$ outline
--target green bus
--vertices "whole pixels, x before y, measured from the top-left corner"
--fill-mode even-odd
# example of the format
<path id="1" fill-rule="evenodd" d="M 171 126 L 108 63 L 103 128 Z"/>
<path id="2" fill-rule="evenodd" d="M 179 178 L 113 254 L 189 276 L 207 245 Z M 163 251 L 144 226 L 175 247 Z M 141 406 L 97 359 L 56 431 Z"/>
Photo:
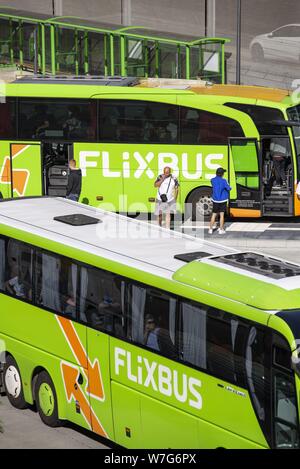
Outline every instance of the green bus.
<path id="1" fill-rule="evenodd" d="M 299 282 L 300 266 L 283 260 L 252 252 L 240 252 L 123 216 L 60 198 L 43 197 L 1 201 L 0 206 L 0 329 L 2 370 L 1 383 L 12 405 L 20 409 L 35 404 L 43 422 L 54 427 L 65 421 L 70 421 L 128 448 L 299 448 L 299 420 L 300 376 L 298 341 L 300 326 Z"/>
<path id="2" fill-rule="evenodd" d="M 121 213 L 153 212 L 156 193 L 153 182 L 165 166 L 170 166 L 180 181 L 179 212 L 195 218 L 209 215 L 212 207 L 210 180 L 220 165 L 227 169 L 231 188 L 229 210 L 232 217 L 295 216 L 300 215 L 300 203 L 295 194 L 299 176 L 300 132 L 300 106 L 288 91 L 248 86 L 215 85 L 211 86 L 196 81 L 189 85 L 169 84 L 152 87 L 152 82 L 120 77 L 106 79 L 54 77 L 42 78 L 23 78 L 5 86 L 3 102 L 0 107 L 0 188 L 3 198 L 36 195 L 65 196 L 69 159 L 74 157 L 82 171 L 83 178 L 81 201 L 89 205 L 97 206 Z M 272 153 L 276 146 L 285 151 L 285 184 L 274 185 L 274 163 Z"/>

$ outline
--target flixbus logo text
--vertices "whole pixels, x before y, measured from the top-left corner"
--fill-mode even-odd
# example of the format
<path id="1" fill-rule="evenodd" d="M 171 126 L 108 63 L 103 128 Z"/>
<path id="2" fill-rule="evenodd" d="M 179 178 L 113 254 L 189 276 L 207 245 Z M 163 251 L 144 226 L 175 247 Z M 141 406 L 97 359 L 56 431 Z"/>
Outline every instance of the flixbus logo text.
<path id="1" fill-rule="evenodd" d="M 155 153 L 151 151 L 143 154 L 138 151 L 127 151 L 121 152 L 118 158 L 118 163 L 115 162 L 116 157 L 108 151 L 79 151 L 79 165 L 82 171 L 83 176 L 87 176 L 87 169 L 102 169 L 102 176 L 106 178 L 118 178 L 122 177 L 126 179 L 133 177 L 139 179 L 145 175 L 150 179 L 154 179 L 159 171 L 160 174 L 166 165 L 172 168 L 174 176 L 178 177 L 179 173 L 181 173 L 182 178 L 188 180 L 199 180 L 205 172 L 204 178 L 209 180 L 215 176 L 216 169 L 222 165 L 224 158 L 224 154 L 220 153 L 212 153 L 205 156 L 201 153 L 191 154 L 184 152 L 179 154 L 171 152 L 163 152 Z"/>
<path id="2" fill-rule="evenodd" d="M 172 369 L 167 366 L 154 361 L 150 360 L 143 356 L 138 355 L 137 357 L 133 356 L 131 352 L 115 346 L 114 352 L 115 370 L 116 376 L 125 372 L 128 380 L 155 392 L 169 397 L 173 397 L 179 402 L 183 404 L 187 403 L 190 406 L 198 410 L 202 408 L 202 397 L 200 393 L 201 381 L 182 372 Z"/>

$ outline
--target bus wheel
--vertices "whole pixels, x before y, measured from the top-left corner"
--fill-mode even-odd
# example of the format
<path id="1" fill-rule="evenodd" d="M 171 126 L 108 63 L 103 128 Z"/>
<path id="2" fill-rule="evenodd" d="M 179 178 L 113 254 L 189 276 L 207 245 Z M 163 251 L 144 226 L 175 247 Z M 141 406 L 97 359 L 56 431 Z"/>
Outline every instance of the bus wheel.
<path id="1" fill-rule="evenodd" d="M 55 427 L 60 426 L 61 422 L 58 418 L 58 411 L 57 398 L 55 388 L 51 378 L 46 371 L 42 371 L 38 376 L 35 385 L 35 398 L 36 404 L 41 420 L 47 425 L 51 427 Z"/>
<path id="2" fill-rule="evenodd" d="M 191 208 L 190 212 L 192 213 L 192 220 L 197 221 L 206 220 L 210 218 L 212 212 L 213 204 L 211 197 L 211 188 L 199 188 L 192 192 L 187 201 L 187 202 Z"/>
<path id="3" fill-rule="evenodd" d="M 8 398 L 11 404 L 16 408 L 20 409 L 24 409 L 28 406 L 24 398 L 23 388 L 21 376 L 20 371 L 16 362 L 13 357 L 9 355 L 6 359 L 4 366 L 3 374 L 5 391 Z"/>
<path id="4" fill-rule="evenodd" d="M 263 62 L 264 58 L 264 52 L 262 47 L 258 44 L 254 44 L 251 49 L 251 53 L 252 59 L 256 61 L 257 62 Z"/>

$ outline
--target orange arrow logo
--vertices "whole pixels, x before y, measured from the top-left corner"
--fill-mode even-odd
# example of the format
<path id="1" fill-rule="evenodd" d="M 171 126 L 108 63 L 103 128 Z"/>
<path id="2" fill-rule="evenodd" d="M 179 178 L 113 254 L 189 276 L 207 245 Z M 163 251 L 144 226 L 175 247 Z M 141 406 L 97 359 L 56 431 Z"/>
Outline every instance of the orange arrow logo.
<path id="1" fill-rule="evenodd" d="M 103 428 L 84 393 L 83 392 L 78 383 L 78 380 L 80 373 L 79 369 L 66 362 L 61 362 L 61 370 L 64 381 L 65 390 L 68 402 L 71 403 L 72 399 L 79 404 L 81 413 L 88 424 L 96 433 L 107 438 L 108 436 Z"/>
<path id="2" fill-rule="evenodd" d="M 11 144 L 11 159 L 9 156 L 5 157 L 2 168 L 0 174 L 0 183 L 5 184 L 13 184 L 13 189 L 20 197 L 25 195 L 25 193 L 30 173 L 27 169 L 11 169 L 11 160 L 13 160 L 27 149 L 30 145 Z"/>
<path id="3" fill-rule="evenodd" d="M 60 316 L 56 316 L 59 324 L 66 338 L 75 358 L 80 366 L 85 369 L 88 369 L 88 377 L 86 376 L 88 383 L 86 388 L 86 392 L 92 397 L 101 401 L 105 400 L 104 390 L 102 382 L 101 372 L 99 362 L 96 358 L 93 364 L 91 363 L 76 331 L 72 322 L 68 319 Z"/>

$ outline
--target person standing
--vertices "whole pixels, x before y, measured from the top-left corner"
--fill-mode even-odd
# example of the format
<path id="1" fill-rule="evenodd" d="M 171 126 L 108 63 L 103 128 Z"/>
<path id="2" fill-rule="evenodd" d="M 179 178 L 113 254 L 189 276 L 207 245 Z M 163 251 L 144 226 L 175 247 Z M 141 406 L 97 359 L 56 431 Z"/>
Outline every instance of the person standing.
<path id="1" fill-rule="evenodd" d="M 227 204 L 229 197 L 229 193 L 231 189 L 227 181 L 224 177 L 226 170 L 220 167 L 216 171 L 216 177 L 211 179 L 212 189 L 213 212 L 211 219 L 208 233 L 211 234 L 213 233 L 213 228 L 215 224 L 218 213 L 220 217 L 220 223 L 219 234 L 225 234 L 224 225 L 224 218 L 225 212 L 227 208 Z"/>
<path id="2" fill-rule="evenodd" d="M 166 217 L 166 228 L 170 229 L 171 221 L 171 213 L 176 214 L 176 203 L 179 191 L 179 183 L 176 177 L 172 175 L 170 167 L 165 167 L 162 174 L 159 175 L 155 181 L 154 186 L 158 189 L 157 193 L 156 202 L 155 214 L 158 218 L 158 223 L 161 227 L 164 213 Z"/>
<path id="3" fill-rule="evenodd" d="M 270 146 L 271 155 L 273 163 L 276 183 L 277 186 L 281 186 L 286 187 L 286 169 L 287 153 L 287 149 L 285 145 L 284 146 L 285 141 L 284 139 L 274 138 L 271 143 Z"/>
<path id="4" fill-rule="evenodd" d="M 78 201 L 80 196 L 81 190 L 82 180 L 82 176 L 81 169 L 77 169 L 76 166 L 76 162 L 73 158 L 69 162 L 69 170 L 68 181 L 67 185 L 66 198 L 74 201 Z"/>

